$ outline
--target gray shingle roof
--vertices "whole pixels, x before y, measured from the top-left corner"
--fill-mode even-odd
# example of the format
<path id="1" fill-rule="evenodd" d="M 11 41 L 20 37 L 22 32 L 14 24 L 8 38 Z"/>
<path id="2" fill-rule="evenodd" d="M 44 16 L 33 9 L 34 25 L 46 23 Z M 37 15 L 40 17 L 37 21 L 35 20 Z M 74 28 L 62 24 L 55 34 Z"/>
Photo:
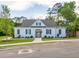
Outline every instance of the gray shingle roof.
<path id="1" fill-rule="evenodd" d="M 55 24 L 54 20 L 42 20 L 43 23 L 48 27 L 56 27 L 56 22 Z"/>
<path id="2" fill-rule="evenodd" d="M 29 27 L 36 21 L 34 20 L 23 20 L 23 23 L 19 26 L 24 27 Z"/>
<path id="3" fill-rule="evenodd" d="M 22 24 L 18 27 L 39 27 L 37 26 L 30 26 L 36 21 L 38 20 L 34 20 L 30 19 L 32 20 L 23 20 Z M 56 27 L 56 23 L 52 20 L 46 20 L 48 19 L 44 20 L 40 20 L 47 26 L 46 27 Z M 41 27 L 45 27 L 45 26 L 38 26 Z"/>

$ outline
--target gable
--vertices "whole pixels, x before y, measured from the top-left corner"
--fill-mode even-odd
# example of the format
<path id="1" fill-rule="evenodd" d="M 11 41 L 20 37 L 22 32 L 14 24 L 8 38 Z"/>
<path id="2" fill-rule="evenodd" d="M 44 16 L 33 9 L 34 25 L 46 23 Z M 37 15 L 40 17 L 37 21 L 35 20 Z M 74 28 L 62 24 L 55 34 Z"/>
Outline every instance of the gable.
<path id="1" fill-rule="evenodd" d="M 46 26 L 41 20 L 37 20 L 30 26 Z"/>

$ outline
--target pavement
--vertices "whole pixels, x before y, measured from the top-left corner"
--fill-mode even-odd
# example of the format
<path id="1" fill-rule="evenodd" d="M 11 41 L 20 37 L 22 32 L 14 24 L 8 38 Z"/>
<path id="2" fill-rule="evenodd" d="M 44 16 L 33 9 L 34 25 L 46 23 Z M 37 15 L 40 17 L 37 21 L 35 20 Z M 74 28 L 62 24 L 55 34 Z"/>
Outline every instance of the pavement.
<path id="1" fill-rule="evenodd" d="M 9 47 L 4 49 L 0 49 L 0 58 L 79 58 L 79 41 L 62 41 L 58 42 L 52 42 L 44 44 L 34 44 L 21 46 L 17 46 Z"/>

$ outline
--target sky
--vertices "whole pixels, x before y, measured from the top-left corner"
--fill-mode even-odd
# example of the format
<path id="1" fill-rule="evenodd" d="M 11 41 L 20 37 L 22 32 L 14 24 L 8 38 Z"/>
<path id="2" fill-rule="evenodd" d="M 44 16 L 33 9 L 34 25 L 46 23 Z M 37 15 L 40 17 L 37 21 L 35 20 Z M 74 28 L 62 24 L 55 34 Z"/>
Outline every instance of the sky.
<path id="1" fill-rule="evenodd" d="M 10 10 L 11 16 L 12 17 L 18 17 L 23 16 L 29 18 L 42 18 L 42 19 L 46 17 L 47 13 L 47 9 L 50 7 L 51 7 L 56 3 L 61 2 L 62 3 L 66 2 L 75 1 L 76 3 L 77 8 L 79 5 L 79 0 L 0 0 L 0 5 L 3 4 L 8 5 L 8 7 L 9 7 L 11 11 Z M 79 9 L 76 9 L 76 12 L 79 13 Z M 0 9 L 1 11 L 1 6 Z"/>

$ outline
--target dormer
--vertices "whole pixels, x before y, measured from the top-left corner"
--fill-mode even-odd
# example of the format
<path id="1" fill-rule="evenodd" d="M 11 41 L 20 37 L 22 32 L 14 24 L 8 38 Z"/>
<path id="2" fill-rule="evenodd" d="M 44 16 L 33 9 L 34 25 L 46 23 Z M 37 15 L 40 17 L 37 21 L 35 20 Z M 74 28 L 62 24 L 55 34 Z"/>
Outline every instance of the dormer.
<path id="1" fill-rule="evenodd" d="M 37 20 L 31 25 L 34 26 L 46 26 L 41 20 Z"/>

